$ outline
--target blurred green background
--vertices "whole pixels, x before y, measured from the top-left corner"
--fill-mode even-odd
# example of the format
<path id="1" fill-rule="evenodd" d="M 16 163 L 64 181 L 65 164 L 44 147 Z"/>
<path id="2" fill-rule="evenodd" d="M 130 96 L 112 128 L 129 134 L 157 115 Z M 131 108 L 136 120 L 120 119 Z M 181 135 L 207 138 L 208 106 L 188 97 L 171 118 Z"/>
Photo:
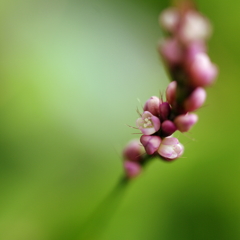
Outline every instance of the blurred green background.
<path id="1" fill-rule="evenodd" d="M 168 80 L 156 50 L 157 41 L 161 36 L 161 30 L 158 25 L 158 13 L 169 4 L 167 0 L 153 0 L 147 1 L 129 0 L 0 0 L 0 7 L 0 163 L 0 240 L 33 240 L 72 239 L 84 221 L 93 211 L 109 191 L 114 187 L 122 173 L 121 149 L 133 137 L 132 132 L 125 124 L 136 125 L 138 98 L 144 103 L 151 95 L 159 95 L 159 91 L 163 92 L 168 84 Z M 115 215 L 99 239 L 104 240 L 177 240 L 240 239 L 240 194 L 239 190 L 240 178 L 239 129 L 240 46 L 240 20 L 239 16 L 240 2 L 231 2 L 223 0 L 198 0 L 197 4 L 200 10 L 211 19 L 214 27 L 214 34 L 209 43 L 209 53 L 213 61 L 219 66 L 220 74 L 216 85 L 208 89 L 208 98 L 205 107 L 198 111 L 200 121 L 188 135 L 176 134 L 186 146 L 184 157 L 170 164 L 156 160 L 149 164 L 142 175 L 130 184 Z"/>

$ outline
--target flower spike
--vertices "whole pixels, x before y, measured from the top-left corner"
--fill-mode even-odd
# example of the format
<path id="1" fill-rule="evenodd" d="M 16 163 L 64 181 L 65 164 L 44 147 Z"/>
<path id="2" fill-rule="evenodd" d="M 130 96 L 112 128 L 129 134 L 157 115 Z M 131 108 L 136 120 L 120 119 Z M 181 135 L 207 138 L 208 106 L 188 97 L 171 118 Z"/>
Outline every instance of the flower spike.
<path id="1" fill-rule="evenodd" d="M 208 19 L 199 12 L 191 0 L 180 1 L 176 6 L 165 9 L 159 16 L 159 22 L 161 26 L 166 33 L 167 37 L 160 39 L 158 47 L 158 51 L 162 58 L 171 77 L 171 81 L 168 86 L 165 93 L 167 101 L 163 101 L 163 97 L 160 98 L 153 96 L 146 101 L 142 112 L 136 122 L 137 128 L 141 131 L 142 135 L 140 138 L 141 146 L 135 142 L 129 144 L 125 149 L 123 153 L 125 174 L 128 178 L 132 178 L 140 174 L 143 166 L 150 158 L 157 157 L 166 161 L 172 161 L 182 156 L 184 149 L 183 145 L 173 135 L 175 131 L 183 132 L 187 132 L 198 122 L 198 116 L 192 112 L 202 107 L 206 99 L 206 87 L 214 83 L 218 73 L 218 68 L 210 59 L 207 53 L 207 40 L 210 36 L 212 32 L 212 28 Z M 144 150 L 145 148 L 145 153 L 138 154 Z"/>

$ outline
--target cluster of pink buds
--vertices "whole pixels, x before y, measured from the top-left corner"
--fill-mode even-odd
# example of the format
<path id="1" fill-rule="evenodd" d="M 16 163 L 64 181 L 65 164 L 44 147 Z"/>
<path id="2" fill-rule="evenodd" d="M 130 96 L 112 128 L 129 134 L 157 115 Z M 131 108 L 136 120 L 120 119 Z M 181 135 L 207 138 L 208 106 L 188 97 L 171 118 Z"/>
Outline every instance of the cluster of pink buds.
<path id="1" fill-rule="evenodd" d="M 168 86 L 166 90 L 166 102 L 161 98 L 154 96 L 147 100 L 143 108 L 143 113 L 139 113 L 140 115 L 136 122 L 137 127 L 143 134 L 140 139 L 141 144 L 135 140 L 127 145 L 123 153 L 124 159 L 124 167 L 127 177 L 130 178 L 137 176 L 141 171 L 143 164 L 151 157 L 157 156 L 166 161 L 171 161 L 180 157 L 183 153 L 184 149 L 183 145 L 179 143 L 178 139 L 171 135 L 176 131 L 185 132 L 189 131 L 198 120 L 198 116 L 194 112 L 204 104 L 206 97 L 206 92 L 204 88 L 212 84 L 217 76 L 218 71 L 216 66 L 210 60 L 206 52 L 206 41 L 209 37 L 211 33 L 211 26 L 208 20 L 204 16 L 199 13 L 190 1 L 182 1 L 179 5 L 167 9 L 162 12 L 159 19 L 162 27 L 167 33 L 168 37 L 160 41 L 158 49 L 171 75 L 172 81 Z M 146 151 L 143 155 L 143 147 Z"/>
<path id="2" fill-rule="evenodd" d="M 182 155 L 183 151 L 183 146 L 179 142 L 177 138 L 172 137 L 172 135 L 176 130 L 180 130 L 177 123 L 181 121 L 181 125 L 185 125 L 184 127 L 189 129 L 198 119 L 191 115 L 184 115 L 186 119 L 175 122 L 175 115 L 172 108 L 171 104 L 167 101 L 163 102 L 160 98 L 154 96 L 148 99 L 143 108 L 143 112 L 136 122 L 137 127 L 143 134 L 139 140 L 145 149 L 147 155 L 159 155 L 163 159 L 169 161 L 176 159 Z M 165 94 L 169 95 L 169 87 L 167 93 Z"/>
<path id="3" fill-rule="evenodd" d="M 180 1 L 179 5 L 167 9 L 162 12 L 159 18 L 160 25 L 167 32 L 168 37 L 160 41 L 158 49 L 170 72 L 173 80 L 177 81 L 178 86 L 177 87 L 180 92 L 177 100 L 181 102 L 197 88 L 201 88 L 211 85 L 214 81 L 218 72 L 216 65 L 212 63 L 206 51 L 207 51 L 206 40 L 211 36 L 212 28 L 208 19 L 199 13 L 190 1 Z M 184 109 L 188 111 L 190 109 Z"/>

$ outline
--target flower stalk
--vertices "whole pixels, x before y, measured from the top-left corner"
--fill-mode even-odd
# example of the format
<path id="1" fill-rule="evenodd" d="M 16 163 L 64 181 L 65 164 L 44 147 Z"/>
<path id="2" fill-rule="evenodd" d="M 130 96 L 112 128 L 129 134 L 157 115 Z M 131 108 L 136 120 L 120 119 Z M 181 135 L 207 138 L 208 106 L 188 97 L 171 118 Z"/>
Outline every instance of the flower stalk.
<path id="1" fill-rule="evenodd" d="M 198 117 L 194 112 L 204 104 L 206 97 L 206 93 L 205 88 L 213 84 L 218 73 L 218 67 L 212 62 L 207 54 L 207 46 L 206 42 L 209 38 L 212 32 L 212 28 L 208 19 L 199 12 L 191 1 L 179 1 L 178 4 L 163 11 L 160 15 L 159 22 L 167 37 L 161 39 L 158 45 L 158 51 L 165 64 L 171 78 L 165 93 L 165 101 L 161 98 L 154 96 L 150 97 L 144 105 L 143 110 L 139 117 L 136 121 L 136 125 L 142 134 L 141 139 L 134 139 L 127 144 L 122 152 L 124 176 L 112 192 L 99 206 L 93 214 L 82 227 L 80 236 L 76 239 L 97 239 L 103 228 L 105 228 L 110 220 L 113 216 L 130 181 L 141 174 L 144 167 L 152 159 L 157 158 L 169 162 L 177 159 L 181 157 L 184 151 L 184 146 L 173 135 L 175 131 L 187 132 L 197 123 Z"/>

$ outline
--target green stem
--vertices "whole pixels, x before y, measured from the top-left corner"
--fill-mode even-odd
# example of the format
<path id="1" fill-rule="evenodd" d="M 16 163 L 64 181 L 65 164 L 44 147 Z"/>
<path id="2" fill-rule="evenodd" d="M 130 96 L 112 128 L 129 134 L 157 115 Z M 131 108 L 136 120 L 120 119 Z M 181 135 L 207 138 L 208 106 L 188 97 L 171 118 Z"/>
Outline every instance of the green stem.
<path id="1" fill-rule="evenodd" d="M 126 177 L 124 177 L 120 179 L 120 180 L 112 191 L 101 203 L 94 212 L 87 220 L 82 226 L 80 230 L 80 234 L 77 238 L 76 240 L 93 240 L 98 239 L 103 230 L 105 229 L 114 215 L 122 199 L 129 181 Z"/>
<path id="2" fill-rule="evenodd" d="M 57 240 L 61 239 L 64 240 L 66 239 L 71 240 L 96 240 L 100 238 L 104 230 L 105 230 L 112 219 L 123 198 L 128 185 L 133 180 L 125 177 L 120 178 L 116 185 L 112 190 L 98 206 L 95 210 L 87 219 L 82 225 L 76 226 L 75 224 L 71 225 L 70 230 L 68 227 L 64 231 L 64 228 L 60 230 L 56 239 Z M 151 155 L 144 155 L 141 164 L 143 168 L 151 159 L 155 157 Z"/>

